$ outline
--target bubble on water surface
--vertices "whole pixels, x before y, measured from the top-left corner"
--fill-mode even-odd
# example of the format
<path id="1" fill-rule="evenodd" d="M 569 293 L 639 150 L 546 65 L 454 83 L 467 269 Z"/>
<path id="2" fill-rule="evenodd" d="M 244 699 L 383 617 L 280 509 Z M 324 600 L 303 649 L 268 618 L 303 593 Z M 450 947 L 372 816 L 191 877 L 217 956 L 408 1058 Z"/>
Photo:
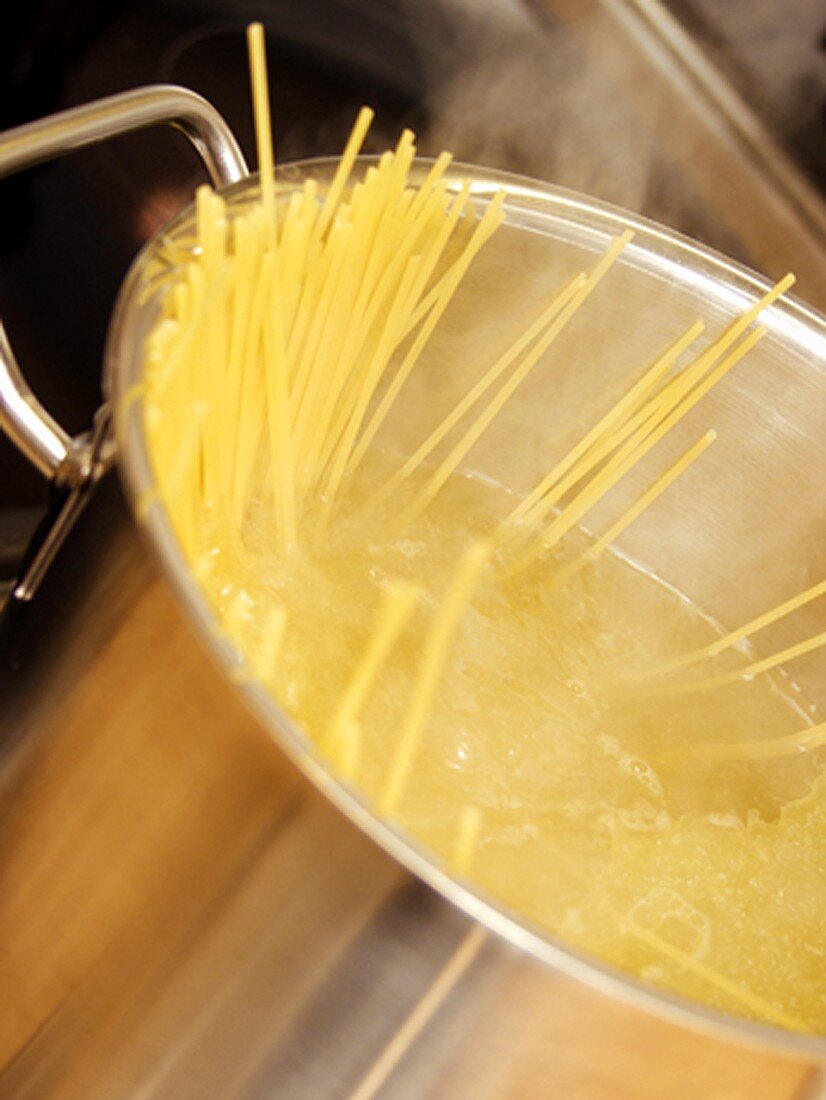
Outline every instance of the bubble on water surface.
<path id="1" fill-rule="evenodd" d="M 667 829 L 671 822 L 671 816 L 665 811 L 644 800 L 639 800 L 630 808 L 622 808 L 618 810 L 616 816 L 618 821 L 624 826 L 635 831 L 661 831 Z"/>
<path id="2" fill-rule="evenodd" d="M 620 757 L 619 764 L 620 770 L 633 778 L 643 786 L 650 793 L 659 796 L 663 793 L 662 784 L 657 774 L 650 764 L 644 758 L 628 755 Z"/>

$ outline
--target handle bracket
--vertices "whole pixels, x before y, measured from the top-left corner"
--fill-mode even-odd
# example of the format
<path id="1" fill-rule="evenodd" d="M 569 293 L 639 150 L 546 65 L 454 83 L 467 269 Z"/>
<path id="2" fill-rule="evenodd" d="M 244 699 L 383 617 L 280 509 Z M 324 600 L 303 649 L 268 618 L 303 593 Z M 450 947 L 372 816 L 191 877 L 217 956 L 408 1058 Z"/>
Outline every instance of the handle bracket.
<path id="1" fill-rule="evenodd" d="M 213 185 L 220 188 L 237 182 L 249 173 L 242 153 L 225 120 L 205 99 L 186 89 L 171 85 L 154 85 L 128 91 L 74 108 L 0 134 L 0 178 L 118 136 L 164 123 L 181 131 L 195 148 Z M 72 505 L 62 512 L 40 544 L 38 553 L 14 591 L 17 599 L 30 599 L 94 485 L 114 460 L 114 445 L 107 408 L 98 409 L 92 430 L 72 438 L 50 415 L 31 391 L 17 362 L 4 327 L 0 321 L 0 427 L 42 474 L 52 481 L 56 489 L 66 491 Z"/>

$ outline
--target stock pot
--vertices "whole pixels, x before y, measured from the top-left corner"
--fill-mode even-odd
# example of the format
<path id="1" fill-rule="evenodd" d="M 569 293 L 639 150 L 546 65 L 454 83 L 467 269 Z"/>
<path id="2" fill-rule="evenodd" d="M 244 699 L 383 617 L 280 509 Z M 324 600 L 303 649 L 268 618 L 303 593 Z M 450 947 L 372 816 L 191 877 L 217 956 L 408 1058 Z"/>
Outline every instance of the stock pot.
<path id="1" fill-rule="evenodd" d="M 0 337 L 0 415 L 4 430 L 54 486 L 57 505 L 17 584 L 7 614 L 29 602 L 98 481 L 110 466 L 117 465 L 136 519 L 176 598 L 214 661 L 215 675 L 227 677 L 277 745 L 325 796 L 386 851 L 473 918 L 531 955 L 604 991 L 701 1029 L 810 1057 L 826 1058 L 826 1038 L 796 1034 L 723 1014 L 647 985 L 565 944 L 446 871 L 430 853 L 371 810 L 356 790 L 336 778 L 305 734 L 260 684 L 244 673 L 240 655 L 221 631 L 176 541 L 162 503 L 157 497 L 143 427 L 141 396 L 142 346 L 160 305 L 147 274 L 161 241 L 186 240 L 194 212 L 189 207 L 154 236 L 134 262 L 115 304 L 105 351 L 102 404 L 88 433 L 72 439 L 54 422 L 27 387 L 4 332 Z M 759 577 L 764 607 L 805 585 L 801 578 L 824 571 L 822 487 L 817 471 L 826 468 L 826 319 L 797 300 L 786 299 L 764 313 L 768 336 L 752 355 L 754 362 L 704 401 L 704 421 L 718 428 L 720 461 L 706 481 L 681 486 L 623 537 L 622 549 L 657 572 L 722 621 L 739 622 L 744 604 L 743 576 Z M 488 321 L 471 340 L 483 347 L 497 310 L 515 309 L 535 278 L 601 250 L 609 238 L 630 227 L 636 235 L 618 269 L 616 288 L 593 318 L 564 337 L 562 352 L 599 365 L 599 384 L 614 393 L 647 353 L 698 313 L 720 326 L 769 288 L 759 275 L 659 225 L 583 196 L 530 180 L 477 167 L 456 165 L 447 180 L 456 187 L 469 175 L 474 199 L 481 206 L 501 187 L 507 192 L 503 241 L 472 279 L 470 291 Z M 212 183 L 232 204 L 242 204 L 257 186 L 227 125 L 207 102 L 185 89 L 158 86 L 125 93 L 10 132 L 0 138 L 0 174 L 4 175 L 133 129 L 167 122 L 183 131 L 197 150 Z M 552 458 L 577 440 L 600 403 L 586 377 L 581 386 L 558 392 L 550 379 L 525 395 L 518 393 L 474 459 L 475 467 L 518 489 L 529 486 Z M 278 186 L 288 193 L 312 174 L 323 189 L 337 162 L 322 158 L 283 167 Z M 427 369 L 412 387 L 395 440 L 401 447 L 437 381 Z M 800 678 L 808 697 L 820 706 L 826 699 L 814 667 L 806 665 Z M 646 477 L 645 469 L 624 486 L 613 507 L 631 500 Z M 678 450 L 695 430 L 690 417 L 670 444 Z M 743 485 L 737 473 L 741 455 L 749 456 Z M 424 159 L 414 167 L 413 180 L 429 166 Z M 371 158 L 360 158 L 356 173 L 365 171 Z M 725 559 L 726 570 L 709 567 Z"/>

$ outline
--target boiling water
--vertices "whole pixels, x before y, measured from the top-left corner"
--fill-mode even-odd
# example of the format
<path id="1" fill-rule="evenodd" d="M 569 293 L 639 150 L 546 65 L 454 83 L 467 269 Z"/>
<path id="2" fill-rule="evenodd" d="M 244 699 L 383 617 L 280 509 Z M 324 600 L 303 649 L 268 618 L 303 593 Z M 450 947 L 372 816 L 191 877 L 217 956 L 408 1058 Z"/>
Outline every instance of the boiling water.
<path id="1" fill-rule="evenodd" d="M 811 720 L 782 677 L 766 675 L 701 693 L 659 695 L 647 671 L 671 658 L 711 643 L 719 633 L 708 619 L 666 585 L 612 553 L 555 586 L 554 569 L 588 544 L 577 531 L 558 556 L 513 576 L 496 558 L 485 568 L 452 648 L 397 814 L 399 823 L 450 863 L 462 807 L 479 807 L 481 822 L 466 875 L 518 913 L 565 940 L 653 983 L 729 1011 L 800 1030 L 826 1031 L 826 886 L 826 787 L 816 751 L 762 761 L 680 762 L 673 750 L 687 744 L 760 740 L 796 731 Z M 407 530 L 394 526 L 404 496 L 374 511 L 363 507 L 387 469 L 375 456 L 324 534 L 289 559 L 279 560 L 272 547 L 269 503 L 257 502 L 238 547 L 215 550 L 205 584 L 229 631 L 254 658 L 273 606 L 286 609 L 286 628 L 277 666 L 263 673 L 272 691 L 313 738 L 320 740 L 374 627 L 383 587 L 396 578 L 410 579 L 424 592 L 359 716 L 363 733 L 354 779 L 370 801 L 380 801 L 417 671 L 423 638 L 469 538 L 487 535 L 515 502 L 504 490 L 477 478 L 455 477 L 424 517 Z M 709 676 L 744 664 L 743 654 L 728 652 L 700 667 Z"/>

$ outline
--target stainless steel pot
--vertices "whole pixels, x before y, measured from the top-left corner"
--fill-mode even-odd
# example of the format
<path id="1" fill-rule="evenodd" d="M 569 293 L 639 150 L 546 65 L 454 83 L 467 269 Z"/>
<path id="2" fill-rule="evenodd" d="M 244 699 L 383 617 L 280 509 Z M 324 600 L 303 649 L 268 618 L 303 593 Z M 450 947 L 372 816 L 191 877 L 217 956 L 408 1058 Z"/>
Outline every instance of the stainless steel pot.
<path id="1" fill-rule="evenodd" d="M 280 747 L 337 807 L 393 856 L 466 912 L 529 954 L 596 987 L 697 1027 L 811 1057 L 826 1058 L 826 1039 L 795 1034 L 723 1014 L 647 985 L 566 945 L 445 871 L 429 853 L 372 811 L 357 791 L 336 779 L 307 737 L 259 683 L 238 678 L 238 653 L 224 636 L 183 558 L 162 505 L 153 495 L 154 482 L 143 430 L 140 388 L 143 338 L 157 315 L 158 295 L 147 292 L 146 273 L 162 234 L 150 240 L 130 271 L 115 306 L 105 354 L 104 404 L 90 433 L 72 441 L 29 393 L 5 338 L 0 346 L 0 423 L 25 454 L 66 493 L 64 507 L 16 589 L 16 600 L 30 599 L 90 489 L 116 456 L 139 523 L 174 591 L 206 647 Z M 500 187 L 507 189 L 506 226 L 465 291 L 485 320 L 464 336 L 468 359 L 538 280 L 571 269 L 625 227 L 637 234 L 618 270 L 613 291 L 565 335 L 558 352 L 588 364 L 577 384 L 559 390 L 549 377 L 515 397 L 474 459 L 474 466 L 519 489 L 527 486 L 582 434 L 605 392 L 620 389 L 627 374 L 698 312 L 720 326 L 767 288 L 765 280 L 722 256 L 655 224 L 579 195 L 514 176 L 458 165 L 450 180 L 473 177 L 473 194 L 482 204 Z M 624 536 L 621 547 L 724 621 L 741 621 L 749 601 L 743 577 L 760 578 L 760 606 L 769 606 L 822 573 L 826 558 L 820 481 L 816 475 L 826 462 L 826 409 L 822 398 L 826 365 L 826 319 L 798 301 L 785 300 L 763 316 L 769 332 L 745 369 L 705 400 L 701 422 L 719 429 L 717 477 L 687 480 Z M 255 184 L 226 125 L 203 100 L 179 88 L 147 88 L 72 111 L 8 134 L 0 142 L 0 175 L 129 130 L 166 121 L 183 129 L 198 150 L 213 182 L 232 201 L 241 201 Z M 394 437 L 401 447 L 433 390 L 433 376 L 425 369 L 412 389 Z M 280 187 L 293 188 L 311 174 L 324 186 L 336 162 L 324 159 L 287 166 L 280 175 Z M 798 677 L 809 698 L 824 703 L 824 687 L 812 662 Z M 162 230 L 164 238 L 185 233 L 193 213 L 190 208 Z M 679 428 L 670 445 L 678 449 L 697 432 L 693 416 Z M 640 484 L 631 477 L 611 505 L 618 509 Z M 437 384 L 462 386 L 459 372 Z"/>

